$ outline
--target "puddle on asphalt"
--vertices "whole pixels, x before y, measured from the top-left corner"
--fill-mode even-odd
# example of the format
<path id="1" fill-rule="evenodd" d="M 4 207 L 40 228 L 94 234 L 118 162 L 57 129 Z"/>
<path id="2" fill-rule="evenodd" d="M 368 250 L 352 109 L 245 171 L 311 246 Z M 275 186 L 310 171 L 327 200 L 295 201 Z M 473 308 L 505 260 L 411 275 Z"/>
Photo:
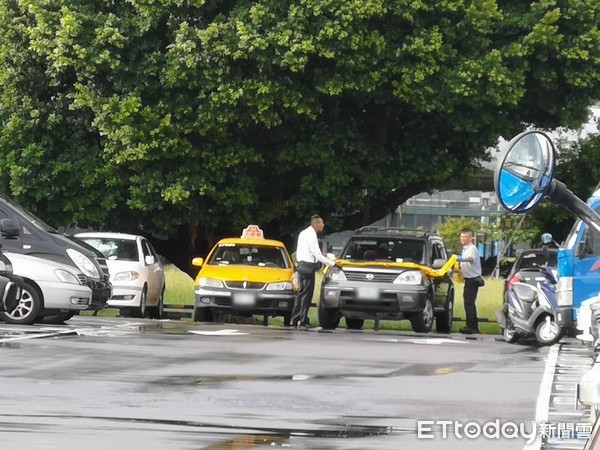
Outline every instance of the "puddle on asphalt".
<path id="1" fill-rule="evenodd" d="M 1 423 L 7 426 L 13 426 L 12 422 L 22 425 L 22 418 L 33 419 L 31 418 L 44 419 L 45 424 L 49 419 L 62 420 L 86 420 L 121 423 L 132 423 L 137 427 L 141 424 L 162 425 L 188 427 L 192 429 L 202 429 L 204 433 L 217 434 L 238 434 L 238 436 L 216 443 L 204 448 L 215 450 L 238 450 L 267 445 L 273 446 L 290 447 L 288 440 L 294 436 L 310 438 L 346 438 L 350 439 L 404 433 L 411 433 L 415 430 L 388 426 L 366 425 L 343 423 L 327 423 L 329 424 L 315 423 L 315 429 L 307 428 L 303 429 L 282 427 L 241 426 L 224 424 L 178 420 L 97 416 L 55 415 L 48 415 L 36 414 L 30 415 L 8 414 L 0 414 Z M 46 432 L 37 425 L 29 431 L 34 432 Z"/>
<path id="2" fill-rule="evenodd" d="M 285 442 L 289 439 L 289 436 L 283 435 L 244 435 L 222 442 L 210 445 L 204 448 L 208 450 L 244 450 L 260 446 L 283 447 L 281 448 L 291 447 L 291 445 Z"/>
<path id="3" fill-rule="evenodd" d="M 11 348 L 16 349 L 20 348 L 20 344 L 12 342 L 0 342 L 0 348 Z"/>
<path id="4" fill-rule="evenodd" d="M 379 374 L 375 373 L 366 374 L 362 373 L 350 374 L 346 373 L 340 374 L 311 374 L 301 373 L 289 375 L 223 375 L 201 376 L 172 376 L 152 382 L 149 384 L 161 386 L 192 386 L 206 384 L 206 385 L 231 382 L 258 382 L 281 381 L 332 380 L 367 378 L 389 378 L 407 376 L 437 376 L 446 375 L 465 370 L 475 366 L 475 364 L 469 363 L 460 363 L 450 366 L 446 366 L 423 364 L 413 364 L 394 371 Z"/>

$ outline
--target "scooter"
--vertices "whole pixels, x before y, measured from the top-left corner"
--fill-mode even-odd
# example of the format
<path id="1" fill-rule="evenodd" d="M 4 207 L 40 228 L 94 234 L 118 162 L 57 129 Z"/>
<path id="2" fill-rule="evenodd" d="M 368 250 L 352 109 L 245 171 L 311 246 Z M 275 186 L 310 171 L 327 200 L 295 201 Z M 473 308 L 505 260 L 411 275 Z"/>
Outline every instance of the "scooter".
<path id="1" fill-rule="evenodd" d="M 557 301 L 556 288 L 557 284 L 556 277 L 547 266 L 539 266 L 534 268 L 523 269 L 513 275 L 508 282 L 506 300 L 501 311 L 496 312 L 497 322 L 503 329 L 503 335 L 505 340 L 510 343 L 514 343 L 521 337 L 529 337 L 533 336 L 540 345 L 551 345 L 557 342 L 563 336 L 563 331 L 556 321 Z"/>

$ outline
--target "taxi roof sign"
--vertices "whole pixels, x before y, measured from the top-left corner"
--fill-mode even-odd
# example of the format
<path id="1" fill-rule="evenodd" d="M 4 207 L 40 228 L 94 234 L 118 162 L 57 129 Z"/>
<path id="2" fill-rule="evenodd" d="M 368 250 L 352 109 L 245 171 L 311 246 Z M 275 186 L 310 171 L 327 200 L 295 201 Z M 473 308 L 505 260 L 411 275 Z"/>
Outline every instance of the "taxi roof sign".
<path id="1" fill-rule="evenodd" d="M 241 237 L 242 238 L 264 238 L 264 234 L 262 229 L 257 225 L 248 225 L 243 231 Z"/>

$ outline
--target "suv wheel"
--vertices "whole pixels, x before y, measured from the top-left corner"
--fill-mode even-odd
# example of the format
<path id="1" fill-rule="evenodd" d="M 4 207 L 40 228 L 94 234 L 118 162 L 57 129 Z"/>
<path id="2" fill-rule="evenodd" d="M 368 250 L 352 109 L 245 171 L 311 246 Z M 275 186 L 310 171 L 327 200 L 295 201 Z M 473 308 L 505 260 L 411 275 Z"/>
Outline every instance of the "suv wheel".
<path id="1" fill-rule="evenodd" d="M 431 331 L 433 325 L 434 317 L 434 311 L 431 299 L 428 297 L 426 300 L 423 310 L 417 313 L 413 313 L 410 318 L 411 323 L 414 331 L 420 333 L 427 333 Z"/>
<path id="2" fill-rule="evenodd" d="M 318 309 L 318 319 L 320 326 L 324 329 L 334 329 L 338 327 L 340 319 L 340 317 L 335 309 L 330 308 L 326 308 L 325 303 L 319 300 Z"/>
<path id="3" fill-rule="evenodd" d="M 355 319 L 346 317 L 345 319 L 346 325 L 348 329 L 357 330 L 363 329 L 362 328 L 364 324 L 364 319 Z"/>
<path id="4" fill-rule="evenodd" d="M 436 328 L 437 332 L 442 333 L 450 333 L 452 328 L 453 320 L 454 296 L 454 292 L 455 291 L 451 290 L 448 296 L 444 311 L 436 315 Z"/>

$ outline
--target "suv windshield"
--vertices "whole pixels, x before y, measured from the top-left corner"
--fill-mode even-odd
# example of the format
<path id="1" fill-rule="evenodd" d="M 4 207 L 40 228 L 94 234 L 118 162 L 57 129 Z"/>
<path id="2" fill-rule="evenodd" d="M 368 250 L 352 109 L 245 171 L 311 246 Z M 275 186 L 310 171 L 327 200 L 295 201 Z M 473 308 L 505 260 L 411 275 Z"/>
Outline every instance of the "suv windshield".
<path id="1" fill-rule="evenodd" d="M 424 240 L 416 239 L 402 239 L 386 237 L 357 237 L 351 239 L 342 254 L 342 258 L 347 260 L 362 261 L 381 261 L 402 262 L 423 263 Z"/>
<path id="2" fill-rule="evenodd" d="M 237 244 L 228 243 L 226 244 L 219 244 L 217 248 L 212 255 L 208 263 L 210 265 L 249 265 L 263 267 L 269 267 L 290 268 L 291 264 L 285 254 L 282 248 L 278 247 L 268 246 Z"/>

